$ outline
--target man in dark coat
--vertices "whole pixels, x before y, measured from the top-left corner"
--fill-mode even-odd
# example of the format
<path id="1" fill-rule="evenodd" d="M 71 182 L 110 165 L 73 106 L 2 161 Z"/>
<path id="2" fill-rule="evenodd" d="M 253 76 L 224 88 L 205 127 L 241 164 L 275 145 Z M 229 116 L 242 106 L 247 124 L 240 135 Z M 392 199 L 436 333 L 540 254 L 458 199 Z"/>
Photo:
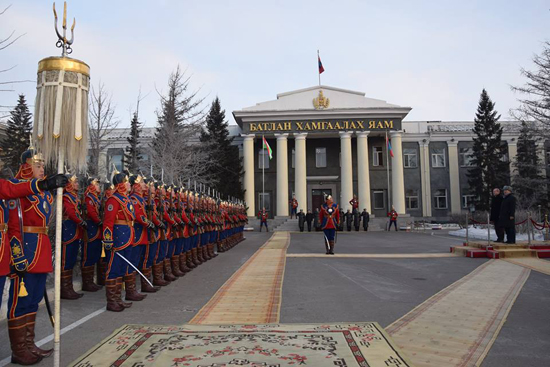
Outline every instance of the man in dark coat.
<path id="1" fill-rule="evenodd" d="M 305 214 L 301 208 L 298 214 L 297 213 L 299 228 L 301 233 L 302 232 L 304 231 L 305 218 Z"/>
<path id="2" fill-rule="evenodd" d="M 343 210 L 341 209 L 339 210 L 339 214 L 340 220 L 338 226 L 338 231 L 343 231 L 344 229 L 345 214 Z"/>
<path id="3" fill-rule="evenodd" d="M 348 209 L 344 216 L 346 224 L 347 230 L 347 231 L 351 231 L 352 227 L 353 215 L 349 209 Z"/>
<path id="4" fill-rule="evenodd" d="M 361 216 L 363 224 L 364 231 L 368 231 L 368 228 L 370 217 L 369 213 L 366 211 L 366 207 L 361 214 Z"/>
<path id="5" fill-rule="evenodd" d="M 502 201 L 500 210 L 499 219 L 499 225 L 503 227 L 506 234 L 506 244 L 515 244 L 515 217 L 516 199 L 512 193 L 512 186 L 504 186 L 503 189 L 504 197 Z"/>
<path id="6" fill-rule="evenodd" d="M 313 220 L 314 220 L 313 224 L 314 224 L 315 231 L 319 231 L 321 230 L 319 220 L 319 208 L 316 208 L 315 210 L 315 214 Z"/>
<path id="7" fill-rule="evenodd" d="M 353 214 L 353 221 L 354 223 L 355 231 L 359 231 L 360 223 L 360 218 L 361 220 L 360 213 L 357 211 L 359 210 L 354 210 L 352 214 Z"/>
<path id="8" fill-rule="evenodd" d="M 504 242 L 504 229 L 499 222 L 500 211 L 503 198 L 501 192 L 499 188 L 493 188 L 493 197 L 491 203 L 490 222 L 494 224 L 495 232 L 497 236 L 496 242 Z"/>
<path id="9" fill-rule="evenodd" d="M 312 222 L 314 220 L 314 216 L 310 209 L 309 211 L 308 209 L 306 216 L 306 221 L 308 229 L 308 232 L 311 232 Z"/>

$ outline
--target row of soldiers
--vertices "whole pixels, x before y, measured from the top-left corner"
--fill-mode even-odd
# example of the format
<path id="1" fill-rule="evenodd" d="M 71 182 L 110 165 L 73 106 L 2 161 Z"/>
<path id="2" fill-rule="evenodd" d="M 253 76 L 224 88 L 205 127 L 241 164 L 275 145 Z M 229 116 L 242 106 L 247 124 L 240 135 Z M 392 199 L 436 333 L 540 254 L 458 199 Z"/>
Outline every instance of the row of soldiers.
<path id="1" fill-rule="evenodd" d="M 57 175 L 44 178 L 44 160 L 30 148 L 22 156 L 20 169 L 14 179 L 0 182 L 0 194 L 1 202 L 0 219 L 1 246 L 0 251 L 0 290 L 9 276 L 8 325 L 13 362 L 24 365 L 34 364 L 51 355 L 53 351 L 38 348 L 34 343 L 34 329 L 36 313 L 45 293 L 47 275 L 52 272 L 52 248 L 47 229 L 52 218 L 53 195 L 49 192 L 58 187 L 64 187 L 63 204 L 61 298 L 71 300 L 83 297 L 73 288 L 73 273 L 80 252 L 82 275 L 82 287 L 84 291 L 95 292 L 105 286 L 108 310 L 119 312 L 131 306 L 131 301 L 140 301 L 149 293 L 156 292 L 203 263 L 217 256 L 215 249 L 219 252 L 227 251 L 243 240 L 243 229 L 246 221 L 245 208 L 240 204 L 226 202 L 173 185 L 167 185 L 136 175 L 118 173 L 113 176 L 112 183 L 104 187 L 103 194 L 98 179 L 89 179 L 83 196 L 78 194 L 80 188 L 76 176 Z M 139 293 L 136 284 L 136 270 L 143 274 Z M 125 301 L 121 300 L 123 282 L 125 287 Z"/>

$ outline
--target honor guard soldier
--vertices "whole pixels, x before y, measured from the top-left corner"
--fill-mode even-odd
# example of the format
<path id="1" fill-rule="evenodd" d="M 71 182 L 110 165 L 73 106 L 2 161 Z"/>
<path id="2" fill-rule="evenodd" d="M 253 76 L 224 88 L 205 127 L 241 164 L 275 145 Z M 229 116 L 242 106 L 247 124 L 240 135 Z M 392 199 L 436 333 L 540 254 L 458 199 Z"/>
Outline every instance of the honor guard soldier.
<path id="1" fill-rule="evenodd" d="M 82 217 L 80 211 L 80 201 L 78 195 L 79 184 L 76 176 L 72 175 L 64 189 L 63 200 L 62 248 L 62 262 L 61 285 L 61 299 L 72 300 L 81 298 L 83 294 L 75 292 L 73 285 L 73 272 L 77 259 L 79 251 L 83 243 L 83 232 L 86 228 L 87 224 Z"/>
<path id="2" fill-rule="evenodd" d="M 172 242 L 170 257 L 170 262 L 172 274 L 177 277 L 181 277 L 186 274 L 180 269 L 180 255 L 182 250 L 183 244 L 182 240 L 183 240 L 181 231 L 182 225 L 182 220 L 179 211 L 179 194 L 180 188 L 176 186 L 173 186 L 171 194 L 170 203 L 170 207 L 174 223 L 172 230 L 172 235 L 171 244 Z"/>
<path id="3" fill-rule="evenodd" d="M 293 196 L 291 200 L 290 199 L 291 213 L 291 220 L 294 214 L 295 218 L 297 215 L 297 209 L 299 204 L 294 194 L 293 195 Z"/>
<path id="4" fill-rule="evenodd" d="M 8 329 L 12 353 L 11 362 L 26 365 L 34 364 L 51 355 L 54 350 L 44 350 L 37 347 L 34 342 L 36 312 L 45 292 L 47 274 L 52 272 L 52 248 L 48 234 L 48 228 L 52 215 L 52 208 L 53 198 L 49 191 L 66 185 L 68 179 L 62 175 L 57 175 L 44 180 L 44 161 L 41 155 L 36 153 L 32 147 L 21 155 L 21 165 L 15 179 L 9 180 L 15 185 L 8 187 L 2 183 L 2 195 L 17 196 L 24 194 L 26 188 L 28 196 L 10 200 L 7 204 L 9 215 L 4 202 L 2 210 L 4 220 L 8 218 L 8 230 L 7 234 L 11 250 L 11 259 L 12 263 L 8 304 Z M 0 263 L 5 264 L 5 253 L 2 251 Z M 5 229 L 2 233 L 2 244 L 4 244 Z M 1 274 L 5 272 L 4 266 Z"/>
<path id="5" fill-rule="evenodd" d="M 147 183 L 148 187 L 147 208 L 147 213 L 149 220 L 153 223 L 155 227 L 149 230 L 149 244 L 147 245 L 148 249 L 142 262 L 142 267 L 144 275 L 150 280 L 152 275 L 154 288 L 150 288 L 149 284 L 142 278 L 142 292 L 152 293 L 159 290 L 161 286 L 165 286 L 170 283 L 163 280 L 162 263 L 157 265 L 156 261 L 159 254 L 159 246 L 160 232 L 163 225 L 155 202 L 157 193 L 156 183 L 154 178 L 149 178 Z"/>
<path id="6" fill-rule="evenodd" d="M 82 261 L 81 265 L 83 282 L 82 287 L 82 291 L 95 292 L 101 289 L 101 286 L 94 283 L 94 274 L 96 265 L 101 258 L 102 252 L 101 230 L 102 224 L 100 214 L 101 202 L 99 197 L 100 191 L 100 187 L 98 179 L 92 178 L 88 178 L 87 182 L 88 184 L 84 194 L 85 213 L 83 213 L 88 227 L 84 231 L 84 237 L 82 253 Z M 100 279 L 100 275 L 98 272 L 98 283 Z"/>
<path id="7" fill-rule="evenodd" d="M 97 264 L 97 274 L 98 272 L 97 281 L 98 285 L 104 286 L 106 278 L 106 271 L 107 265 L 104 250 L 103 241 L 101 245 L 102 249 L 102 255 L 99 260 Z M 104 218 L 105 208 L 105 204 L 107 199 L 111 197 L 115 189 L 113 184 L 109 182 L 105 182 L 103 185 L 103 193 L 101 201 L 100 214 L 100 218 Z M 100 230 L 100 236 L 102 236 L 103 227 L 101 225 Z"/>
<path id="8" fill-rule="evenodd" d="M 332 196 L 328 195 L 326 198 L 326 202 L 322 206 L 319 215 L 319 220 L 321 223 L 321 227 L 323 230 L 326 249 L 326 254 L 334 255 L 335 237 L 337 227 L 340 221 L 340 214 L 339 210 L 338 205 L 333 203 Z"/>
<path id="9" fill-rule="evenodd" d="M 180 198 L 179 201 L 179 215 L 182 223 L 181 234 L 182 248 L 181 253 L 179 259 L 180 266 L 180 270 L 185 273 L 190 272 L 192 269 L 188 265 L 188 258 L 190 251 L 189 242 L 190 244 L 189 235 L 189 227 L 190 221 L 187 215 L 187 192 L 182 188 L 179 193 Z"/>
<path id="10" fill-rule="evenodd" d="M 123 311 L 126 308 L 131 307 L 132 303 L 127 303 L 123 302 L 121 297 L 123 277 L 127 274 L 128 262 L 122 258 L 128 259 L 131 255 L 132 248 L 131 248 L 134 236 L 134 226 L 135 215 L 133 205 L 128 195 L 130 188 L 127 175 L 120 173 L 116 173 L 113 178 L 113 183 L 115 187 L 115 192 L 105 201 L 105 211 L 103 225 L 103 243 L 106 253 L 106 261 L 107 265 L 105 286 L 106 288 L 107 310 L 117 312 Z"/>
<path id="11" fill-rule="evenodd" d="M 355 196 L 354 194 L 353 197 L 349 202 L 349 203 L 352 207 L 352 214 L 353 214 L 357 213 L 359 205 L 356 194 Z"/>

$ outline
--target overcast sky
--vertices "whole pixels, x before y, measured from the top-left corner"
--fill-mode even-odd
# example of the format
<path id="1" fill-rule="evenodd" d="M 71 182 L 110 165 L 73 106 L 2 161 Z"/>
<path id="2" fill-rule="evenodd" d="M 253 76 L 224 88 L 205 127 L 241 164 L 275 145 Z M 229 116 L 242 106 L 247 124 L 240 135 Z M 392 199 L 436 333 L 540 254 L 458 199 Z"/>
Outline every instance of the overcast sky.
<path id="1" fill-rule="evenodd" d="M 117 105 L 116 116 L 128 127 L 140 85 L 144 94 L 151 93 L 141 104 L 141 116 L 148 127 L 156 124 L 155 110 L 160 106 L 156 90 L 165 91 L 169 74 L 180 64 L 192 76 L 191 84 L 209 104 L 217 94 L 231 124 L 235 122 L 230 112 L 264 101 L 275 99 L 277 94 L 318 84 L 316 50 L 320 49 L 324 71 L 321 84 L 365 92 L 366 96 L 413 108 L 406 120 L 473 120 L 481 88 L 486 88 L 504 119 L 518 104 L 509 86 L 524 83 L 519 71 L 521 67 L 532 68 L 532 55 L 541 52 L 543 42 L 550 39 L 550 4 L 548 0 L 501 1 L 409 1 L 259 1 L 107 0 L 79 1 L 73 0 L 68 2 L 68 16 L 77 20 L 73 57 L 83 60 L 91 66 L 92 84 L 103 82 Z M 51 0 L 0 0 L 0 8 L 13 4 L 0 19 L 0 40 L 14 31 L 25 36 L 0 53 L 0 71 L 17 65 L 12 71 L 0 74 L 0 82 L 10 80 L 35 80 L 38 61 L 47 56 L 58 56 Z M 19 93 L 26 94 L 30 104 L 34 104 L 35 82 L 12 85 L 16 92 L 0 92 L 0 105 L 13 106 Z M 63 1 L 57 1 L 58 14 L 62 14 Z"/>

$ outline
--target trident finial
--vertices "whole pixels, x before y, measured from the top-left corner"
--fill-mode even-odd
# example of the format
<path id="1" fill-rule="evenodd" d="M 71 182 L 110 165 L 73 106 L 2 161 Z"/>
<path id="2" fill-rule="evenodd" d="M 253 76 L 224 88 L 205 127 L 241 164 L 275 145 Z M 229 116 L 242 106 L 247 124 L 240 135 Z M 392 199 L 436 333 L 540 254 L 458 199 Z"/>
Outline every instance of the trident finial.
<path id="1" fill-rule="evenodd" d="M 62 26 L 63 30 L 63 35 L 59 32 L 57 24 L 58 18 L 57 13 L 55 7 L 55 1 L 53 4 L 53 10 L 55 18 L 55 30 L 58 37 L 58 40 L 55 47 L 62 48 L 62 57 L 66 57 L 67 55 L 72 53 L 71 45 L 73 44 L 74 38 L 74 30 L 76 22 L 73 18 L 73 24 L 71 28 L 71 39 L 67 40 L 66 36 L 67 30 L 67 4 L 65 1 L 64 3 L 63 22 Z"/>

